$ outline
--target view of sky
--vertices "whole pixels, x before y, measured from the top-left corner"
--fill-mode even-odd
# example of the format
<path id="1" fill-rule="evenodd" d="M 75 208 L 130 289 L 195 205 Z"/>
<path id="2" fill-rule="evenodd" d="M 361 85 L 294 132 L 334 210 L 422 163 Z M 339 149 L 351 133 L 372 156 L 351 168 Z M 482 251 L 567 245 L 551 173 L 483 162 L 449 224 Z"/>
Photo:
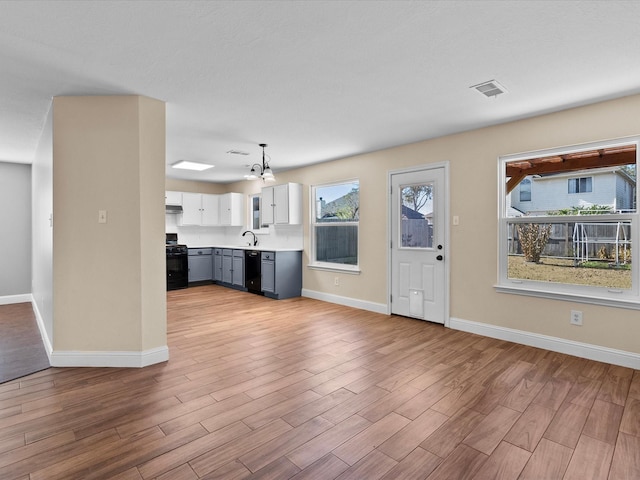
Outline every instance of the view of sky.
<path id="1" fill-rule="evenodd" d="M 333 185 L 324 187 L 320 186 L 316 188 L 316 200 L 320 200 L 320 196 L 327 203 L 331 202 L 343 196 L 352 191 L 353 188 L 358 188 L 358 182 L 354 182 L 352 183 L 343 184 L 337 185 Z"/>

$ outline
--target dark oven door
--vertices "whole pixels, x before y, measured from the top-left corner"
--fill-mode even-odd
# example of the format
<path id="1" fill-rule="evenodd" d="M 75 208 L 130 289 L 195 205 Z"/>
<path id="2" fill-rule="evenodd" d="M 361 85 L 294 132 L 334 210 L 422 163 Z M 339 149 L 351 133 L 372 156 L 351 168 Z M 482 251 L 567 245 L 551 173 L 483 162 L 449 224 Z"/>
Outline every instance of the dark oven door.
<path id="1" fill-rule="evenodd" d="M 167 290 L 173 290 L 188 287 L 188 256 L 186 252 L 182 253 L 171 253 L 167 252 L 166 257 L 167 285 Z"/>

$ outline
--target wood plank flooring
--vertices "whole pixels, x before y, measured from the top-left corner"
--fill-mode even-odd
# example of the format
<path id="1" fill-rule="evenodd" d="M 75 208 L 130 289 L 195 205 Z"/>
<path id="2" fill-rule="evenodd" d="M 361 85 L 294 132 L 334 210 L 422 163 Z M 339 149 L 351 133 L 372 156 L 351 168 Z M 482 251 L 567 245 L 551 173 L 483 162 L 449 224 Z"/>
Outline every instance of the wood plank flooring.
<path id="1" fill-rule="evenodd" d="M 48 368 L 49 363 L 32 307 L 30 303 L 19 303 L 0 306 L 0 384 Z"/>
<path id="2" fill-rule="evenodd" d="M 640 372 L 451 330 L 425 322 L 381 315 L 303 298 L 276 301 L 212 285 L 168 292 L 168 332 L 171 361 L 142 369 L 52 368 L 0 386 L 0 478 L 5 480 L 106 479 L 131 480 L 254 479 L 386 479 L 536 479 L 627 480 L 640 478 Z"/>

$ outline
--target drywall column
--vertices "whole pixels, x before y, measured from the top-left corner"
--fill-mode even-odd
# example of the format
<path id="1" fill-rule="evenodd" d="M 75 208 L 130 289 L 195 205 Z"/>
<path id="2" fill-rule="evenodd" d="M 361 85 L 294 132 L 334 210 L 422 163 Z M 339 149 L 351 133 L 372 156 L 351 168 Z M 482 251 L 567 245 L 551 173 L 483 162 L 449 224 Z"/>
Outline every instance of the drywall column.
<path id="1" fill-rule="evenodd" d="M 164 239 L 165 109 L 164 102 L 138 96 L 107 96 L 103 97 L 56 97 L 53 103 L 53 349 L 51 360 L 54 366 L 142 366 L 166 360 L 169 356 L 166 344 L 166 285 Z"/>

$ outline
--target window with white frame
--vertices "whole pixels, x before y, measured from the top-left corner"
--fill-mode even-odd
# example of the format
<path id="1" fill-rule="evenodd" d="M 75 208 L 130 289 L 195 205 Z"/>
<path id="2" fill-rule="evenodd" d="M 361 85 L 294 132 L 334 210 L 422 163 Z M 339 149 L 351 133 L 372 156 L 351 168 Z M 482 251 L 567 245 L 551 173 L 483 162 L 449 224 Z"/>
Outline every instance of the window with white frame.
<path id="1" fill-rule="evenodd" d="M 500 157 L 501 184 L 499 230 L 499 268 L 498 291 L 568 299 L 603 304 L 640 308 L 640 283 L 638 263 L 633 261 L 632 252 L 638 252 L 639 220 L 636 208 L 636 178 L 639 137 L 614 141 L 593 143 L 567 148 L 560 148 Z M 510 194 L 516 187 L 520 188 L 522 202 L 523 181 L 536 177 L 536 197 L 512 209 Z"/>
<path id="2" fill-rule="evenodd" d="M 261 227 L 261 194 L 256 194 L 249 195 L 249 229 L 254 230 L 259 230 Z"/>
<path id="3" fill-rule="evenodd" d="M 592 192 L 592 177 L 582 177 L 580 178 L 572 178 L 568 179 L 568 193 L 572 194 L 579 193 L 588 193 Z"/>
<path id="4" fill-rule="evenodd" d="M 520 201 L 522 202 L 527 201 L 531 201 L 531 180 L 528 178 L 524 178 L 526 179 L 523 179 L 519 186 L 520 192 Z"/>
<path id="5" fill-rule="evenodd" d="M 359 180 L 352 180 L 339 183 L 311 186 L 311 236 L 312 266 L 346 270 L 357 270 L 358 266 L 359 196 Z"/>

